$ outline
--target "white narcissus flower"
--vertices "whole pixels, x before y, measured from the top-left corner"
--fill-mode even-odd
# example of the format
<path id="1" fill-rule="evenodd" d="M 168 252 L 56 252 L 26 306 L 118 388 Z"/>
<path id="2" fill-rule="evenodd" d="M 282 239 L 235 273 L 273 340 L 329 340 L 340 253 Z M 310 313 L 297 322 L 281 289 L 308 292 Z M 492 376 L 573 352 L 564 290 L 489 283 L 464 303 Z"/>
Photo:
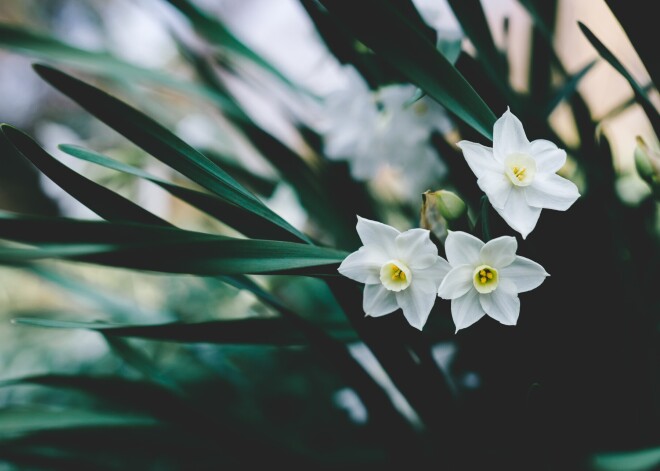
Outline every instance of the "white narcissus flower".
<path id="1" fill-rule="evenodd" d="M 372 180 L 385 167 L 404 170 L 403 177 L 408 178 L 409 173 L 414 172 L 408 183 L 415 187 L 414 198 L 418 200 L 420 192 L 445 174 L 446 168 L 438 158 L 430 141 L 433 131 L 448 132 L 452 126 L 446 113 L 440 105 L 425 97 L 413 104 L 409 103 L 417 89 L 411 85 L 388 85 L 373 92 L 358 72 L 350 66 L 345 66 L 345 86 L 331 94 L 326 101 L 323 120 L 319 129 L 324 136 L 324 152 L 331 160 L 348 160 L 353 178 L 361 181 Z"/>
<path id="2" fill-rule="evenodd" d="M 363 308 L 367 316 L 378 317 L 383 316 L 401 308 L 405 317 L 411 326 L 421 330 L 425 324 L 435 301 L 437 290 L 443 278 L 450 270 L 449 264 L 437 254 L 437 248 L 430 239 L 428 230 L 420 229 L 412 229 L 402 233 L 390 226 L 358 216 L 357 231 L 363 245 L 359 250 L 351 254 L 343 261 L 338 270 L 342 275 L 365 284 L 363 303 Z"/>
<path id="3" fill-rule="evenodd" d="M 539 286 L 548 275 L 543 267 L 534 261 L 516 255 L 517 243 L 515 237 L 503 236 L 485 243 L 468 233 L 450 231 L 445 243 L 446 255 L 452 270 L 444 277 L 437 294 L 444 299 L 451 299 L 451 309 L 456 331 L 468 327 L 476 322 L 486 314 L 501 323 L 507 325 L 516 325 L 520 308 L 518 293 L 529 291 Z"/>
<path id="4" fill-rule="evenodd" d="M 457 144 L 461 149 L 469 166 L 478 179 L 478 185 L 487 195 L 492 206 L 508 224 L 525 238 L 534 229 L 543 208 L 565 211 L 580 197 L 576 184 L 555 174 L 566 162 L 566 152 L 549 141 L 541 139 L 528 141 L 521 123 L 508 109 L 496 122 L 494 127 L 492 148 L 468 141 L 462 141 Z"/>

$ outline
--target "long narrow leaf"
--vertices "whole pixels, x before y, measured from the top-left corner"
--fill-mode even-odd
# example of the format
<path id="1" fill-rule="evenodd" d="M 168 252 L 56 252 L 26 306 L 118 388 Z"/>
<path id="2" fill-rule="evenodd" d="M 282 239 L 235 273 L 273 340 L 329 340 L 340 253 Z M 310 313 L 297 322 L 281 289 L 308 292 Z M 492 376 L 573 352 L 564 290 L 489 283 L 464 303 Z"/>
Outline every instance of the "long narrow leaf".
<path id="1" fill-rule="evenodd" d="M 293 88 L 300 89 L 295 84 L 264 58 L 248 47 L 235 36 L 229 30 L 223 23 L 203 12 L 192 3 L 187 0 L 166 0 L 171 4 L 189 19 L 197 33 L 206 39 L 215 46 L 228 50 L 268 71 L 284 83 Z"/>
<path id="2" fill-rule="evenodd" d="M 580 22 L 578 24 L 583 33 L 592 45 L 603 58 L 618 72 L 628 81 L 634 92 L 638 103 L 642 106 L 650 121 L 656 134 L 660 137 L 660 115 L 655 107 L 650 100 L 647 93 L 643 88 L 634 78 L 630 73 L 616 57 L 595 35 L 587 26 Z"/>
<path id="3" fill-rule="evenodd" d="M 628 0 L 604 0 L 607 4 L 624 30 L 631 42 L 636 52 L 642 60 L 651 77 L 651 79 L 657 86 L 660 81 L 660 64 L 657 58 L 657 42 L 654 34 L 650 34 L 654 29 L 657 19 L 657 15 L 644 12 L 642 4 L 632 5 Z"/>
<path id="4" fill-rule="evenodd" d="M 116 245 L 155 242 L 161 242 L 173 240 L 184 240 L 190 242 L 201 240 L 223 240 L 227 237 L 191 231 L 182 230 L 172 227 L 163 227 L 125 222 L 113 222 L 80 220 L 64 218 L 26 217 L 10 213 L 0 213 L 0 238 L 19 241 L 30 244 L 112 244 Z"/>
<path id="5" fill-rule="evenodd" d="M 93 151 L 76 146 L 63 145 L 59 148 L 68 154 L 80 159 L 90 162 L 153 182 L 173 195 L 202 211 L 232 227 L 248 237 L 257 238 L 265 238 L 275 240 L 297 240 L 288 232 L 274 225 L 263 219 L 247 216 L 243 209 L 216 196 L 177 185 L 150 174 L 140 169 L 115 160 Z"/>
<path id="6" fill-rule="evenodd" d="M 13 323 L 40 327 L 66 329 L 82 329 L 98 331 L 107 336 L 124 337 L 134 337 L 155 340 L 194 343 L 198 342 L 228 344 L 277 345 L 300 345 L 306 343 L 305 337 L 290 321 L 280 318 L 246 319 L 213 321 L 194 323 L 184 323 L 180 322 L 152 325 L 117 325 L 101 323 L 80 322 L 33 318 L 19 318 L 13 319 Z"/>
<path id="7" fill-rule="evenodd" d="M 35 70 L 42 78 L 75 101 L 96 117 L 149 153 L 223 199 L 286 230 L 301 240 L 309 241 L 309 239 L 272 211 L 219 167 L 154 120 L 119 100 L 96 88 L 55 69 L 42 65 L 34 65 Z"/>
<path id="8" fill-rule="evenodd" d="M 168 223 L 127 199 L 96 183 L 80 175 L 55 159 L 44 150 L 32 139 L 24 133 L 10 126 L 0 124 L 0 130 L 19 153 L 31 162 L 42 172 L 73 197 L 100 216 L 107 220 L 126 221 L 163 226 Z"/>
<path id="9" fill-rule="evenodd" d="M 385 59 L 411 81 L 465 122 L 487 138 L 492 139 L 492 130 L 496 117 L 467 81 L 424 35 L 403 19 L 386 0 L 363 0 L 359 2 L 348 2 L 341 0 L 321 0 L 328 10 L 343 21 L 356 37 Z"/>
<path id="10" fill-rule="evenodd" d="M 157 423 L 153 418 L 131 414 L 122 414 L 115 412 L 107 412 L 68 408 L 62 409 L 39 407 L 13 407 L 0 410 L 0 435 L 11 435 L 28 433 L 36 430 L 51 429 L 62 429 L 93 426 L 113 427 L 118 426 L 128 426 L 135 427 L 156 425 Z"/>
<path id="11" fill-rule="evenodd" d="M 482 6 L 480 0 L 449 0 L 449 3 L 461 26 L 464 31 L 477 50 L 478 58 L 493 81 L 497 85 L 501 92 L 507 96 L 509 103 L 513 97 L 513 93 L 509 85 L 507 70 L 504 57 L 497 48 L 494 41 Z"/>
<path id="12" fill-rule="evenodd" d="M 337 264 L 347 256 L 346 252 L 299 243 L 261 240 L 244 240 L 173 229 L 127 224 L 59 219 L 6 217 L 0 217 L 0 238 L 43 246 L 35 249 L 8 247 L 0 249 L 0 260 L 11 260 L 17 262 L 53 257 L 84 261 L 112 266 L 173 273 L 187 273 L 201 275 L 228 275 L 258 273 L 334 274 Z"/>
<path id="13" fill-rule="evenodd" d="M 149 82 L 202 98 L 212 100 L 226 113 L 235 118 L 240 118 L 242 115 L 233 103 L 221 94 L 214 90 L 199 84 L 184 81 L 156 70 L 147 69 L 122 61 L 109 53 L 84 50 L 58 41 L 52 38 L 24 28 L 6 24 L 0 24 L 0 45 L 12 50 L 46 60 L 61 62 L 80 70 L 86 71 L 121 80 L 131 79 Z"/>
<path id="14" fill-rule="evenodd" d="M 545 109 L 545 115 L 549 116 L 562 101 L 570 99 L 576 92 L 580 82 L 598 61 L 592 61 L 573 75 L 569 77 L 562 87 L 558 90 L 550 100 Z"/>

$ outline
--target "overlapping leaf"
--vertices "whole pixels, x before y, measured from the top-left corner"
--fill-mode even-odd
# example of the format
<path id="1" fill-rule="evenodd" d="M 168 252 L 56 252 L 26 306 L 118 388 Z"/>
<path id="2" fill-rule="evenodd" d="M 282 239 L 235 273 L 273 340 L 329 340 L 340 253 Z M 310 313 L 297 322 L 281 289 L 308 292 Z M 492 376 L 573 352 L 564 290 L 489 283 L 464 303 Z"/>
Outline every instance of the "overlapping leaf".
<path id="1" fill-rule="evenodd" d="M 35 248 L 0 247 L 0 259 L 16 262 L 33 260 L 41 258 L 59 258 L 83 261 L 119 267 L 171 273 L 185 273 L 210 276 L 261 273 L 335 274 L 337 265 L 347 256 L 346 252 L 299 243 L 263 240 L 245 240 L 167 228 L 126 223 L 113 223 L 64 219 L 26 218 L 8 215 L 0 215 L 0 238 L 40 246 Z"/>
<path id="2" fill-rule="evenodd" d="M 163 126 L 144 114 L 115 98 L 94 87 L 55 69 L 42 65 L 35 65 L 35 69 L 42 78 L 71 98 L 96 117 L 152 155 L 183 174 L 229 203 L 241 208 L 247 213 L 257 216 L 290 233 L 300 240 L 309 241 L 309 239 L 268 208 L 255 196 L 209 159 L 187 144 Z"/>
<path id="3" fill-rule="evenodd" d="M 28 318 L 18 318 L 13 321 L 18 324 L 49 328 L 70 329 L 82 329 L 98 331 L 107 336 L 128 337 L 177 342 L 196 342 L 230 344 L 300 345 L 306 343 L 305 338 L 290 320 L 279 318 L 255 318 L 188 323 L 177 322 L 154 325 L 129 325 L 67 321 L 50 319 Z"/>
<path id="4" fill-rule="evenodd" d="M 496 117 L 467 81 L 424 35 L 407 22 L 388 1 L 368 0 L 357 2 L 348 2 L 340 0 L 320 0 L 330 13 L 341 19 L 357 38 L 386 60 L 406 77 L 462 120 L 486 137 L 492 139 L 492 130 Z"/>
<path id="5" fill-rule="evenodd" d="M 108 53 L 84 50 L 61 42 L 40 33 L 12 25 L 0 24 L 0 45 L 18 52 L 34 56 L 49 61 L 57 61 L 82 70 L 121 80 L 138 80 L 162 86 L 185 93 L 192 96 L 211 100 L 226 113 L 235 118 L 240 118 L 242 115 L 232 102 L 217 91 L 199 84 L 185 81 L 159 71 L 140 67 L 123 61 Z"/>
<path id="6" fill-rule="evenodd" d="M 141 169 L 120 162 L 93 151 L 76 146 L 62 145 L 61 150 L 75 157 L 115 170 L 138 177 L 156 184 L 178 198 L 186 202 L 192 206 L 212 216 L 249 237 L 279 240 L 292 240 L 290 233 L 261 218 L 246 216 L 245 211 L 241 208 L 209 193 L 205 193 L 175 184 L 150 174 Z"/>
<path id="7" fill-rule="evenodd" d="M 634 92 L 637 100 L 644 110 L 648 117 L 655 131 L 656 135 L 660 136 L 660 114 L 651 101 L 647 93 L 641 85 L 636 81 L 632 75 L 624 66 L 621 62 L 598 38 L 587 26 L 580 22 L 578 24 L 583 33 L 592 45 L 605 60 L 620 74 L 627 80 Z"/>

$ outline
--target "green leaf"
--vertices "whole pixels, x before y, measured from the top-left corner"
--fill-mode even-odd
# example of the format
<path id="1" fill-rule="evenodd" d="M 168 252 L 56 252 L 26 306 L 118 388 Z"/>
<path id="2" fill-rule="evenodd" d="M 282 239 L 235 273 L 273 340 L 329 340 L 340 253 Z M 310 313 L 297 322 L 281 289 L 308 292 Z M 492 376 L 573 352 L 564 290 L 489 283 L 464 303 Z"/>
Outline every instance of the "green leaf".
<path id="1" fill-rule="evenodd" d="M 127 297 L 117 296 L 117 292 L 107 291 L 104 287 L 81 280 L 68 273 L 63 273 L 52 267 L 48 267 L 41 264 L 35 264 L 25 267 L 26 272 L 38 277 L 43 281 L 50 283 L 60 289 L 65 290 L 67 298 L 73 305 L 76 301 L 80 301 L 86 306 L 91 305 L 110 317 L 113 321 L 122 322 L 128 322 L 135 318 L 156 320 L 160 322 L 173 321 L 177 319 L 176 313 L 164 307 L 156 309 L 136 305 L 133 300 Z"/>
<path id="2" fill-rule="evenodd" d="M 622 452 L 612 452 L 596 454 L 592 459 L 592 469 L 596 471 L 648 471 L 657 470 L 660 463 L 660 447 L 656 447 L 643 450 L 628 451 Z"/>
<path id="3" fill-rule="evenodd" d="M 28 217 L 11 213 L 1 212 L 0 217 L 0 238 L 19 241 L 31 244 L 47 244 L 51 245 L 64 244 L 115 245 L 145 243 L 156 241 L 184 240 L 190 242 L 200 240 L 225 240 L 225 237 L 198 232 L 182 230 L 170 226 L 166 227 L 140 224 L 128 222 L 111 222 L 69 219 L 69 218 Z"/>
<path id="4" fill-rule="evenodd" d="M 173 229 L 125 223 L 38 218 L 21 218 L 14 216 L 0 215 L 0 238 L 42 246 L 37 248 L 22 248 L 8 247 L 0 248 L 0 260 L 24 262 L 42 258 L 61 258 L 118 267 L 173 273 L 185 273 L 208 276 L 259 273 L 289 273 L 315 275 L 336 274 L 336 267 L 348 254 L 342 251 L 297 243 L 265 240 L 246 240 Z"/>
<path id="5" fill-rule="evenodd" d="M 365 0 L 358 2 L 348 2 L 341 0 L 320 0 L 329 12 L 341 19 L 357 38 L 386 60 L 409 80 L 425 91 L 430 96 L 487 138 L 492 139 L 492 130 L 496 117 L 467 81 L 425 36 L 404 19 L 389 2 L 381 0 Z"/>
<path id="6" fill-rule="evenodd" d="M 151 418 L 140 415 L 120 413 L 107 411 L 98 411 L 68 408 L 51 408 L 31 406 L 27 407 L 19 407 L 15 407 L 0 409 L 0 435 L 17 435 L 45 429 L 65 429 L 81 427 L 109 427 L 122 426 L 141 427 L 157 425 L 157 421 Z"/>
<path id="7" fill-rule="evenodd" d="M 184 427 L 185 433 L 197 431 L 202 427 L 215 426 L 218 432 L 217 425 L 212 423 L 212 418 L 206 416 L 202 407 L 188 401 L 184 393 L 174 391 L 170 388 L 142 380 L 133 380 L 115 376 L 92 376 L 78 375 L 49 374 L 29 376 L 0 381 L 0 387 L 11 387 L 25 385 L 34 385 L 82 392 L 95 398 L 100 399 L 114 406 L 119 406 L 124 410 L 146 414 L 160 421 L 175 424 L 177 428 Z"/>
<path id="8" fill-rule="evenodd" d="M 129 325 L 53 320 L 55 319 L 21 318 L 12 319 L 17 324 L 40 327 L 66 329 L 82 329 L 98 331 L 107 336 L 118 337 L 135 337 L 145 339 L 175 342 L 262 345 L 300 345 L 308 343 L 305 337 L 295 326 L 292 321 L 282 318 L 253 318 L 233 320 L 223 320 L 193 323 L 187 323 L 177 322 L 153 325 Z"/>
<path id="9" fill-rule="evenodd" d="M 276 68 L 262 57 L 247 46 L 231 33 L 223 23 L 203 12 L 192 3 L 186 0 L 166 0 L 171 4 L 189 19 L 197 33 L 206 39 L 215 46 L 231 52 L 251 62 L 268 71 L 284 83 L 293 88 L 300 89 Z"/>
<path id="10" fill-rule="evenodd" d="M 183 81 L 159 71 L 143 68 L 124 62 L 105 52 L 97 52 L 80 49 L 58 41 L 52 38 L 24 28 L 6 24 L 0 24 L 0 45 L 12 50 L 37 57 L 45 60 L 62 62 L 77 69 L 107 76 L 120 80 L 140 80 L 150 82 L 202 98 L 212 100 L 226 113 L 235 118 L 239 118 L 243 115 L 229 99 L 213 89 L 197 84 Z"/>
<path id="11" fill-rule="evenodd" d="M 177 185 L 150 174 L 138 168 L 125 164 L 93 151 L 76 146 L 68 145 L 60 145 L 61 150 L 74 157 L 153 182 L 173 195 L 200 210 L 221 221 L 245 235 L 254 238 L 265 238 L 275 240 L 292 240 L 292 235 L 288 232 L 262 218 L 257 218 L 246 215 L 243 209 L 216 196 Z"/>
<path id="12" fill-rule="evenodd" d="M 449 3 L 463 30 L 475 47 L 477 51 L 478 58 L 493 81 L 507 98 L 510 103 L 513 97 L 513 93 L 509 85 L 507 69 L 504 58 L 496 46 L 494 41 L 482 6 L 480 0 L 449 0 Z"/>
<path id="13" fill-rule="evenodd" d="M 129 221 L 138 223 L 165 226 L 170 224 L 127 199 L 92 181 L 80 175 L 55 159 L 45 151 L 33 140 L 29 136 L 15 128 L 2 123 L 0 130 L 19 153 L 31 162 L 43 173 L 65 191 L 104 219 L 120 221 Z"/>
<path id="14" fill-rule="evenodd" d="M 218 196 L 228 203 L 233 204 L 289 232 L 299 239 L 309 243 L 309 239 L 268 208 L 256 197 L 210 160 L 154 120 L 119 100 L 96 88 L 55 69 L 42 65 L 34 65 L 35 70 L 42 78 L 75 101 L 92 114 L 144 150 Z"/>
<path id="15" fill-rule="evenodd" d="M 567 100 L 576 93 L 578 85 L 582 79 L 592 68 L 598 61 L 592 61 L 576 73 L 569 77 L 562 87 L 559 89 L 551 99 L 545 109 L 545 116 L 549 116 L 562 101 Z"/>
<path id="16" fill-rule="evenodd" d="M 652 14 L 644 16 L 644 11 L 639 8 L 631 7 L 631 4 L 626 0 L 605 0 L 605 1 L 626 33 L 636 52 L 642 60 L 653 82 L 657 85 L 660 81 L 660 65 L 657 59 L 657 42 L 654 35 L 650 33 L 655 25 L 656 16 Z"/>
<path id="17" fill-rule="evenodd" d="M 633 77 L 618 59 L 614 55 L 594 34 L 587 26 L 580 22 L 578 24 L 583 33 L 600 55 L 618 72 L 628 81 L 634 92 L 637 100 L 644 110 L 650 121 L 657 136 L 660 136 L 660 115 L 650 100 L 645 90 Z"/>

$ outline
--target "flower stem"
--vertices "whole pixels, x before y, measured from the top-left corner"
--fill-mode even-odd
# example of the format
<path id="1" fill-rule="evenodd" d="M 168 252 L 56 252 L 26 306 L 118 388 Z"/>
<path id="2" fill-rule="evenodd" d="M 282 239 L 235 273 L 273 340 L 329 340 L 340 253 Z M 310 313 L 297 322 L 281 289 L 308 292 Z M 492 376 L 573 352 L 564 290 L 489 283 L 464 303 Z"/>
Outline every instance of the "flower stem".
<path id="1" fill-rule="evenodd" d="M 488 242 L 491 239 L 490 234 L 488 213 L 489 207 L 489 201 L 487 196 L 483 195 L 481 199 L 481 224 L 482 238 L 484 242 Z"/>

